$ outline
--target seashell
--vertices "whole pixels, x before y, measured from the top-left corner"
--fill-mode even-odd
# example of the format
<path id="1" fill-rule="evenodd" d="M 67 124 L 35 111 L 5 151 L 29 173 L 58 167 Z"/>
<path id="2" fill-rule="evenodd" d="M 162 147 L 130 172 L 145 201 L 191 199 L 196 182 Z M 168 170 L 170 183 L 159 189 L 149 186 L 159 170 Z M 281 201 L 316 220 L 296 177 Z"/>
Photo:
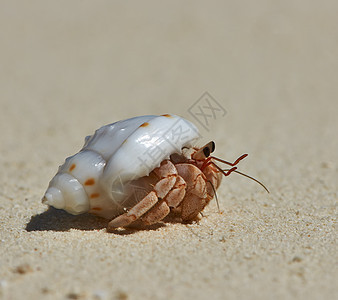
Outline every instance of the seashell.
<path id="1" fill-rule="evenodd" d="M 110 219 L 122 214 L 127 209 L 135 205 L 139 199 L 135 199 L 134 189 L 130 189 L 130 184 L 137 185 L 145 191 L 152 185 L 151 177 L 148 182 L 137 180 L 150 174 L 155 168 L 159 167 L 162 161 L 169 158 L 173 153 L 181 153 L 182 148 L 191 147 L 200 135 L 195 125 L 181 117 L 170 114 L 160 116 L 152 115 L 140 116 L 113 123 L 100 128 L 91 136 L 86 137 L 84 146 L 78 153 L 66 159 L 64 164 L 60 166 L 57 173 L 51 180 L 42 200 L 46 204 L 75 215 L 88 212 Z"/>

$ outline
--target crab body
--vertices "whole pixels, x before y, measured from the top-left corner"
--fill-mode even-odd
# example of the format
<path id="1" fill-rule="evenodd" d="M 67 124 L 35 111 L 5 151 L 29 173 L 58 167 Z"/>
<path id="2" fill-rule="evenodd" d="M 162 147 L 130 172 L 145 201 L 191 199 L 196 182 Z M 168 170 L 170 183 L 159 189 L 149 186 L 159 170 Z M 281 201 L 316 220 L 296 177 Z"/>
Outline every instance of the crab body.
<path id="1" fill-rule="evenodd" d="M 66 159 L 50 182 L 42 202 L 59 209 L 63 209 L 72 214 L 79 214 L 87 212 L 112 220 L 109 224 L 109 229 L 128 226 L 136 222 L 147 224 L 156 223 L 172 212 L 178 213 L 182 220 L 192 220 L 199 214 L 214 196 L 215 191 L 221 183 L 222 174 L 214 163 L 205 163 L 209 155 L 214 149 L 214 142 L 210 143 L 200 149 L 192 146 L 200 136 L 195 125 L 180 117 L 170 114 L 159 116 L 149 115 L 132 118 L 104 126 L 97 130 L 94 135 L 86 137 L 84 146 L 78 153 Z"/>

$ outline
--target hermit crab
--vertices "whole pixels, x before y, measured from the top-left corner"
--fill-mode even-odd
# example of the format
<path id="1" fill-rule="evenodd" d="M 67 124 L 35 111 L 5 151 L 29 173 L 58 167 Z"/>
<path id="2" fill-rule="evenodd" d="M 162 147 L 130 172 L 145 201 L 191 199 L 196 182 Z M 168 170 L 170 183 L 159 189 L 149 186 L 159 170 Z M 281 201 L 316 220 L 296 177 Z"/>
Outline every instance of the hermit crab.
<path id="1" fill-rule="evenodd" d="M 87 212 L 109 219 L 108 232 L 120 227 L 126 227 L 136 225 L 150 225 L 161 221 L 168 215 L 174 214 L 179 216 L 182 221 L 190 221 L 196 219 L 205 207 L 214 197 L 223 177 L 235 172 L 257 180 L 236 170 L 236 166 L 247 154 L 242 155 L 233 163 L 225 161 L 210 155 L 216 149 L 213 141 L 200 148 L 194 147 L 194 143 L 200 136 L 197 127 L 187 120 L 178 116 L 169 114 L 159 116 L 153 115 L 139 116 L 110 124 L 99 128 L 94 135 L 86 137 L 84 146 L 78 153 L 66 159 L 50 182 L 41 202 L 75 215 Z M 222 169 L 215 161 L 229 165 L 230 169 Z"/>

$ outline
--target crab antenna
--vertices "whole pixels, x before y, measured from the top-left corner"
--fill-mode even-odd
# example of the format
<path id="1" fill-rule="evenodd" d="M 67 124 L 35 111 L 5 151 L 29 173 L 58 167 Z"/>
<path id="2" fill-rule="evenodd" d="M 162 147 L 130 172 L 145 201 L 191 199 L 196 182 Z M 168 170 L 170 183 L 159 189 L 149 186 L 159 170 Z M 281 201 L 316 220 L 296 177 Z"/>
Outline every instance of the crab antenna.
<path id="1" fill-rule="evenodd" d="M 202 171 L 207 165 L 211 164 L 211 160 L 213 159 L 220 162 L 227 164 L 231 166 L 235 166 L 236 165 L 243 159 L 249 155 L 247 154 L 243 154 L 239 158 L 238 157 L 234 163 L 229 162 L 221 159 L 214 156 L 210 156 L 206 159 L 205 160 L 201 168 Z"/>
<path id="2" fill-rule="evenodd" d="M 256 182 L 262 186 L 268 193 L 270 193 L 267 187 L 262 183 L 253 177 L 239 171 L 235 170 L 233 170 L 233 168 L 231 169 L 224 169 L 221 171 L 226 171 L 230 172 L 229 171 L 237 173 L 246 177 Z"/>
<path id="3" fill-rule="evenodd" d="M 218 211 L 220 214 L 220 210 L 219 203 L 217 195 L 216 190 L 211 181 L 209 180 L 207 180 L 208 184 L 209 182 L 213 190 L 215 195 L 215 199 L 217 204 Z"/>
<path id="4" fill-rule="evenodd" d="M 223 173 L 224 176 L 228 176 L 234 171 L 238 168 L 236 167 L 232 167 L 234 168 L 224 170 L 219 167 L 218 165 L 211 161 L 210 163 L 209 161 L 209 165 L 211 164 L 215 166 L 219 171 Z M 225 172 L 226 171 L 228 172 Z"/>
<path id="5" fill-rule="evenodd" d="M 231 166 L 235 166 L 236 165 L 243 159 L 248 156 L 248 154 L 244 154 L 242 155 L 238 158 L 237 159 L 234 163 L 231 163 L 216 157 L 212 156 L 210 158 L 214 159 L 220 162 L 227 164 Z"/>

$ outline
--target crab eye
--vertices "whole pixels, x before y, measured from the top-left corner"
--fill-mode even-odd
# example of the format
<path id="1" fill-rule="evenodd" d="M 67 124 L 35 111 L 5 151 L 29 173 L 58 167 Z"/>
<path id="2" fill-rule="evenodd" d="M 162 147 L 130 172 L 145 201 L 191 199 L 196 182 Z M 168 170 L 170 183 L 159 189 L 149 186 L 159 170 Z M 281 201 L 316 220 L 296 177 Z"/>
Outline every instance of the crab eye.
<path id="1" fill-rule="evenodd" d="M 203 160 L 210 156 L 210 155 L 215 149 L 215 143 L 212 141 L 211 141 L 192 155 L 193 158 L 197 160 Z"/>
<path id="2" fill-rule="evenodd" d="M 209 157 L 209 156 L 211 152 L 209 147 L 205 147 L 204 149 L 203 147 L 203 152 L 205 156 L 205 157 Z"/>

